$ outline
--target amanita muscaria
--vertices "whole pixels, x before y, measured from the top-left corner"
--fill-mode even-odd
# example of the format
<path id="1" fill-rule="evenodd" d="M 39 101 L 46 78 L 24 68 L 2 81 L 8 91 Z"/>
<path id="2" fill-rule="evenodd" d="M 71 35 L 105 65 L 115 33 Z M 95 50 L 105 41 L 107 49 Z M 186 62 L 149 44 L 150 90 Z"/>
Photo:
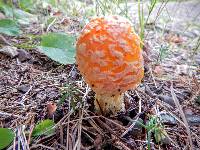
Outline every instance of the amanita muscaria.
<path id="1" fill-rule="evenodd" d="M 130 22 L 126 19 L 122 17 L 118 16 L 109 16 L 105 17 L 99 17 L 91 20 L 84 28 L 79 37 L 77 41 L 76 48 L 76 61 L 79 70 L 85 80 L 96 94 L 95 97 L 95 105 L 96 111 L 101 113 L 106 114 L 110 113 L 115 114 L 120 111 L 124 111 L 125 107 L 124 102 L 124 92 L 130 89 L 135 89 L 137 85 L 141 82 L 144 74 L 143 62 L 142 51 L 140 47 L 141 42 L 140 39 L 132 27 Z"/>

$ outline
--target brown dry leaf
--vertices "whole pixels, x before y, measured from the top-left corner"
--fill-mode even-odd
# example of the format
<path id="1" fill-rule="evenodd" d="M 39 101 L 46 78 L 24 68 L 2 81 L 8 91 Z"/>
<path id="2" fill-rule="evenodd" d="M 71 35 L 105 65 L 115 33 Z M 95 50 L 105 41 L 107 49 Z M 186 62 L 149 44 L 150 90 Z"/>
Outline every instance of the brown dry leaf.
<path id="1" fill-rule="evenodd" d="M 68 18 L 64 18 L 61 23 L 61 24 L 65 25 L 69 25 L 70 21 L 70 19 Z"/>
<path id="2" fill-rule="evenodd" d="M 96 148 L 96 149 L 100 150 L 102 146 L 102 143 L 103 139 L 102 135 L 98 134 L 94 142 L 94 144 Z"/>
<path id="3" fill-rule="evenodd" d="M 53 115 L 57 108 L 56 104 L 54 102 L 50 102 L 47 104 L 47 108 L 48 114 L 49 116 L 53 116 Z"/>
<path id="4" fill-rule="evenodd" d="M 155 66 L 155 68 L 153 72 L 154 72 L 156 76 L 162 76 L 164 73 L 163 67 L 159 65 L 157 66 Z"/>
<path id="5" fill-rule="evenodd" d="M 61 16 L 62 14 L 62 12 L 60 11 L 56 11 L 58 12 L 54 12 L 53 15 L 54 16 Z"/>
<path id="6" fill-rule="evenodd" d="M 167 35 L 165 38 L 166 41 L 167 39 L 167 42 L 171 42 L 179 44 L 184 42 L 183 38 L 177 35 Z"/>
<path id="7" fill-rule="evenodd" d="M 143 49 L 143 53 L 142 53 L 144 60 L 145 65 L 147 65 L 151 62 L 153 61 L 150 59 L 150 56 L 152 52 L 150 46 L 148 42 L 147 41 L 144 45 Z"/>

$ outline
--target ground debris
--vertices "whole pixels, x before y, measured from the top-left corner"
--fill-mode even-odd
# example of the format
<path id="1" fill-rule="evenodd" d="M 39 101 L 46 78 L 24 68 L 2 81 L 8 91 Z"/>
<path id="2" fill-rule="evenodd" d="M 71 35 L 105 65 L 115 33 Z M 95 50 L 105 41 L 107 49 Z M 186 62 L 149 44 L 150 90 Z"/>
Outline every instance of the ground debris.
<path id="1" fill-rule="evenodd" d="M 17 88 L 20 92 L 25 93 L 30 89 L 30 85 L 22 85 L 18 87 Z"/>
<path id="2" fill-rule="evenodd" d="M 200 149 L 200 103 L 199 92 L 200 74 L 199 69 L 200 59 L 198 50 L 193 51 L 196 39 L 200 32 L 194 28 L 195 24 L 191 24 L 187 31 L 182 31 L 186 24 L 183 24 L 183 20 L 187 19 L 190 24 L 192 17 L 186 17 L 185 9 L 187 2 L 183 2 L 180 6 L 182 19 L 178 13 L 171 16 L 175 21 L 169 21 L 166 16 L 158 20 L 153 27 L 146 27 L 145 32 L 146 38 L 144 43 L 145 75 L 141 85 L 135 90 L 130 90 L 126 92 L 125 100 L 126 106 L 126 111 L 115 116 L 100 116 L 95 113 L 94 106 L 94 94 L 83 80 L 77 69 L 77 65 L 61 65 L 51 60 L 46 56 L 40 53 L 35 49 L 20 48 L 21 44 L 25 40 L 38 44 L 38 39 L 32 38 L 43 33 L 50 32 L 66 32 L 78 35 L 83 27 L 84 22 L 83 18 L 65 16 L 57 10 L 53 11 L 51 7 L 47 9 L 55 21 L 50 26 L 46 26 L 37 22 L 23 28 L 24 32 L 33 34 L 31 38 L 23 35 L 19 37 L 1 37 L 0 62 L 0 123 L 1 127 L 7 127 L 12 129 L 19 133 L 19 137 L 25 136 L 27 140 L 22 142 L 28 142 L 30 149 L 74 149 L 93 150 L 97 149 L 114 150 L 125 149 L 129 150 L 134 149 L 147 149 L 148 141 L 152 149 L 188 149 L 188 139 L 189 135 L 187 131 L 181 115 L 185 115 L 191 135 L 191 139 L 194 149 Z M 55 127 L 56 131 L 53 135 L 47 136 L 43 136 L 32 139 L 30 136 L 34 126 L 40 121 L 45 119 L 52 119 L 56 123 Z M 167 136 L 167 139 L 161 139 L 157 144 L 155 136 L 156 132 L 153 131 L 149 142 L 148 140 L 148 129 L 143 126 L 147 126 L 152 117 L 156 117 L 159 121 L 154 124 L 155 129 L 163 129 Z M 173 92 L 180 106 L 183 110 L 184 114 L 180 114 L 179 110 L 176 106 L 173 99 L 170 87 L 173 82 Z M 178 7 L 176 2 L 169 2 L 168 9 L 173 10 Z M 194 7 L 195 13 L 200 5 L 190 1 L 187 5 Z M 135 17 L 138 5 L 134 5 L 135 8 L 130 7 Z M 166 27 L 162 25 L 162 21 L 167 21 Z M 198 15 L 195 23 L 200 20 Z M 12 44 L 17 42 L 17 48 Z M 136 24 L 138 20 L 133 18 Z M 158 6 L 163 6 L 160 2 Z M 13 145 L 9 148 L 13 150 Z M 175 11 L 169 11 L 170 14 Z"/>
<path id="3" fill-rule="evenodd" d="M 1 53 L 5 54 L 11 57 L 12 58 L 18 55 L 19 52 L 18 52 L 16 47 L 8 46 L 4 46 L 4 47 L 0 49 L 0 53 Z"/>

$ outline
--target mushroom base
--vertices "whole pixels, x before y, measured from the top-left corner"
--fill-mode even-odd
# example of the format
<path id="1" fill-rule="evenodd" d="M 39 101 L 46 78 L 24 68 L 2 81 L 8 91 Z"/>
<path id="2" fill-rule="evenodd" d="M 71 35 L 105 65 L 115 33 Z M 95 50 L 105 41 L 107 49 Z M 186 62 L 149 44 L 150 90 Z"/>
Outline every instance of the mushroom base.
<path id="1" fill-rule="evenodd" d="M 111 114 L 116 114 L 117 112 L 124 111 L 125 109 L 124 98 L 124 94 L 115 95 L 107 94 L 96 94 L 95 96 L 95 100 L 94 105 L 95 103 L 95 108 L 98 114 L 106 115 Z"/>

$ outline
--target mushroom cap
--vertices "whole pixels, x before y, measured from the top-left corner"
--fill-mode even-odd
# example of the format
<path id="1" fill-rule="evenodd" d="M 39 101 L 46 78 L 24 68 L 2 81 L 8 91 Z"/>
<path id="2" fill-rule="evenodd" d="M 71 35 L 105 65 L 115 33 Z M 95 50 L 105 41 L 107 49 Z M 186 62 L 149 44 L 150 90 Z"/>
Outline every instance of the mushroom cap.
<path id="1" fill-rule="evenodd" d="M 126 91 L 130 89 L 134 89 L 141 81 L 144 75 L 143 59 L 142 55 L 142 51 L 140 47 L 140 39 L 132 27 L 130 22 L 125 18 L 118 16 L 108 16 L 106 17 L 100 17 L 92 19 L 83 29 L 81 34 L 77 41 L 76 48 L 76 61 L 79 70 L 85 80 L 94 91 L 99 94 L 118 94 Z"/>

